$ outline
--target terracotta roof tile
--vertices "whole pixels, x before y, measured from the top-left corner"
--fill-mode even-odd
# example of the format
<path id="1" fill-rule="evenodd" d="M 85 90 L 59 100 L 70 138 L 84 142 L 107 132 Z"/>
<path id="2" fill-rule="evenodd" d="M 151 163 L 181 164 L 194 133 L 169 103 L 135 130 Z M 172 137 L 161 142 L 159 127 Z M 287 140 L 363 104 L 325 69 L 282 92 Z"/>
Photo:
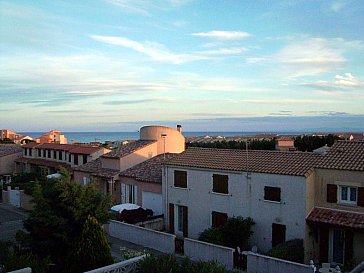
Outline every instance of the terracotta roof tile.
<path id="1" fill-rule="evenodd" d="M 360 229 L 364 229 L 364 213 L 356 212 L 352 212 L 332 209 L 322 208 L 314 208 L 306 219 L 309 222 L 323 224 L 339 226 Z"/>
<path id="2" fill-rule="evenodd" d="M 236 171 L 246 171 L 262 173 L 269 173 L 286 175 L 305 176 L 323 157 L 314 153 L 302 152 L 263 151 L 251 150 L 247 154 L 245 150 L 225 149 L 199 148 L 195 148 L 191 147 L 174 158 L 166 162 L 165 164 L 178 166 L 204 168 L 221 170 Z"/>
<path id="3" fill-rule="evenodd" d="M 156 141 L 143 140 L 139 140 L 137 141 L 131 142 L 120 146 L 120 147 L 104 155 L 103 156 L 103 157 L 108 158 L 120 158 L 130 154 L 144 147 L 156 142 Z"/>
<path id="4" fill-rule="evenodd" d="M 21 158 L 16 159 L 15 162 L 24 163 L 28 163 L 43 166 L 58 168 L 60 167 L 64 167 L 69 170 L 73 170 L 72 169 L 68 164 L 60 162 L 51 161 L 43 159 L 38 159 L 21 157 Z"/>
<path id="5" fill-rule="evenodd" d="M 106 177 L 112 177 L 118 174 L 119 172 L 120 171 L 111 169 L 103 168 L 102 169 L 101 159 L 98 158 L 80 166 L 74 168 L 75 171 L 87 172 L 90 173 L 95 176 Z"/>
<path id="6" fill-rule="evenodd" d="M 38 143 L 34 142 L 30 142 L 21 146 L 27 148 L 32 148 L 38 145 L 41 145 Z"/>
<path id="7" fill-rule="evenodd" d="M 22 149 L 20 145 L 12 144 L 0 144 L 0 157 L 1 157 L 16 153 L 21 153 L 22 151 Z"/>
<path id="8" fill-rule="evenodd" d="M 364 142 L 346 141 L 337 141 L 328 151 L 325 155 L 323 161 L 316 167 L 327 169 L 349 170 L 358 171 L 364 171 Z"/>
<path id="9" fill-rule="evenodd" d="M 124 171 L 120 173 L 120 176 L 135 178 L 135 179 L 140 181 L 157 183 L 162 184 L 162 163 L 167 160 L 177 157 L 177 154 L 170 153 L 166 153 L 164 159 L 164 154 L 159 155 L 151 158 Z"/>
<path id="10" fill-rule="evenodd" d="M 34 143 L 29 143 L 25 145 L 22 146 L 26 148 L 47 149 L 65 151 L 76 154 L 91 154 L 96 152 L 104 148 L 100 147 L 97 147 L 89 145 L 68 144 L 45 143 L 42 144 Z"/>

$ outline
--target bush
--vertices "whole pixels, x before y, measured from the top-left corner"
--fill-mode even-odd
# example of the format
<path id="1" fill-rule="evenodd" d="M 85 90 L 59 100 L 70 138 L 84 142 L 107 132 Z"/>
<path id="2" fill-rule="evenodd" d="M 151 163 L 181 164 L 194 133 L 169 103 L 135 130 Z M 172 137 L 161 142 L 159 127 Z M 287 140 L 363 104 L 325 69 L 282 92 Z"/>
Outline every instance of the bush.
<path id="1" fill-rule="evenodd" d="M 222 265 L 212 261 L 210 262 L 199 261 L 197 262 L 192 262 L 189 258 L 185 258 L 181 261 L 178 261 L 174 255 L 164 255 L 160 256 L 150 255 L 140 261 L 140 273 L 232 273 L 233 271 L 228 270 Z"/>
<path id="2" fill-rule="evenodd" d="M 215 244 L 221 245 L 233 248 L 239 247 L 243 250 L 249 249 L 249 239 L 252 234 L 251 228 L 254 224 L 252 218 L 233 217 L 228 219 L 226 223 L 222 226 L 215 228 L 211 228 L 207 229 L 200 234 L 199 240 L 210 243 Z"/>
<path id="3" fill-rule="evenodd" d="M 276 246 L 266 253 L 267 256 L 269 256 L 286 260 L 294 262 L 303 263 L 304 261 L 304 253 L 303 240 L 301 239 L 295 239 L 283 243 Z"/>

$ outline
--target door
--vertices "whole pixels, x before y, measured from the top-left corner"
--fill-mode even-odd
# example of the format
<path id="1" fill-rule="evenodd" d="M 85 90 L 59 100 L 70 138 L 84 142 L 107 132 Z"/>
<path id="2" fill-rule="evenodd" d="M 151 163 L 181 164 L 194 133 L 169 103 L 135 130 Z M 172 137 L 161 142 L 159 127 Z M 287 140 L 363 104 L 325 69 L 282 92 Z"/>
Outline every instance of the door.
<path id="1" fill-rule="evenodd" d="M 142 206 L 145 208 L 152 209 L 154 214 L 155 215 L 159 215 L 163 213 L 162 210 L 162 195 L 157 193 L 143 191 L 142 194 Z"/>
<path id="2" fill-rule="evenodd" d="M 280 244 L 286 241 L 286 226 L 284 225 L 273 223 L 272 226 L 272 248 L 279 244 Z"/>
<path id="3" fill-rule="evenodd" d="M 187 237 L 188 237 L 188 209 L 186 206 L 182 206 L 178 205 L 174 207 L 176 208 L 176 213 L 177 217 L 175 219 L 175 227 L 176 235 Z"/>
<path id="4" fill-rule="evenodd" d="M 331 232 L 331 258 L 332 262 L 338 263 L 339 264 L 343 264 L 344 262 L 344 231 L 340 229 L 333 229 Z"/>

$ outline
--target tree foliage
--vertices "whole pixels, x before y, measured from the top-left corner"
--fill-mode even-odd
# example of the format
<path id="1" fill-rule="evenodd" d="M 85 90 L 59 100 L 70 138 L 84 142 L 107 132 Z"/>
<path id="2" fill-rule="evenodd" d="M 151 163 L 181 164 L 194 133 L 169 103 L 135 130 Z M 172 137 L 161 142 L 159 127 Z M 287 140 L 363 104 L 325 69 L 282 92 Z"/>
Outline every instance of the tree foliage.
<path id="1" fill-rule="evenodd" d="M 207 229 L 200 234 L 199 240 L 211 243 L 225 246 L 233 248 L 239 247 L 243 250 L 249 249 L 249 239 L 253 233 L 253 231 L 251 231 L 251 227 L 255 224 L 252 218 L 232 217 L 233 218 L 228 218 L 227 222 L 222 226 Z"/>
<path id="2" fill-rule="evenodd" d="M 341 138 L 335 135 L 330 134 L 326 136 L 313 136 L 307 135 L 295 137 L 294 144 L 297 149 L 297 150 L 305 152 L 306 151 L 311 152 L 316 149 L 326 145 L 330 148 L 335 142 Z"/>
<path id="3" fill-rule="evenodd" d="M 266 255 L 273 257 L 282 259 L 294 262 L 303 263 L 304 261 L 304 251 L 303 240 L 301 239 L 295 239 L 293 240 L 287 241 L 278 245 L 274 247 L 268 252 L 267 251 Z"/>
<path id="4" fill-rule="evenodd" d="M 98 222 L 96 218 L 89 215 L 83 227 L 82 233 L 80 239 L 74 244 L 74 248 L 69 254 L 68 262 L 69 272 L 82 272 L 101 267 L 112 263 L 113 259 L 111 255 L 111 249 L 109 244 L 107 240 L 107 235 Z"/>
<path id="5" fill-rule="evenodd" d="M 188 142 L 186 143 L 187 147 L 194 147 L 209 148 L 230 149 L 246 149 L 246 142 L 244 141 L 228 141 L 222 140 L 224 141 L 206 142 Z M 255 150 L 274 150 L 275 148 L 275 140 L 274 138 L 270 140 L 249 140 L 248 149 Z"/>
<path id="6" fill-rule="evenodd" d="M 77 183 L 71 181 L 69 174 L 63 169 L 61 179 L 49 179 L 46 181 L 36 182 L 33 187 L 32 192 L 34 207 L 29 218 L 25 220 L 24 225 L 29 234 L 28 246 L 36 253 L 42 257 L 50 256 L 51 260 L 55 265 L 51 272 L 64 272 L 67 261 L 68 254 L 74 249 L 74 245 L 78 240 L 83 230 L 86 219 L 90 216 L 94 217 L 101 225 L 108 221 L 108 210 L 111 205 L 111 198 L 104 195 L 95 189 L 90 185 L 84 187 Z"/>

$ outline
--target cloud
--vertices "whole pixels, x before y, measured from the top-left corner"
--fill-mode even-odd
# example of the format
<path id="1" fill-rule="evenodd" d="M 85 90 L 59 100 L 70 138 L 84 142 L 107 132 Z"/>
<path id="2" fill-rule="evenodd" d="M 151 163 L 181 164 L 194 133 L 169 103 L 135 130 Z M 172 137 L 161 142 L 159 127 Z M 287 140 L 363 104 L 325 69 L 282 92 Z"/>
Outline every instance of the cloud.
<path id="1" fill-rule="evenodd" d="M 330 8 L 333 12 L 337 13 L 341 11 L 348 5 L 353 1 L 350 0 L 336 0 L 331 3 Z"/>
<path id="2" fill-rule="evenodd" d="M 300 84 L 303 86 L 315 89 L 327 91 L 339 91 L 356 90 L 360 88 L 364 88 L 364 82 L 361 82 L 358 78 L 354 77 L 351 73 L 345 73 L 341 75 L 336 75 L 332 81 L 328 81 L 324 80 Z"/>
<path id="3" fill-rule="evenodd" d="M 103 43 L 125 47 L 146 55 L 152 59 L 156 61 L 169 63 L 176 64 L 181 64 L 194 61 L 205 60 L 211 59 L 213 56 L 234 55 L 247 51 L 247 49 L 243 47 L 226 48 L 222 48 L 214 50 L 199 51 L 190 53 L 181 53 L 183 54 L 174 53 L 169 50 L 163 45 L 158 43 L 152 42 L 146 42 L 142 43 L 123 37 L 109 36 L 91 35 L 90 37 L 95 40 Z"/>
<path id="4" fill-rule="evenodd" d="M 152 98 L 150 99 L 129 100 L 119 100 L 107 101 L 102 104 L 109 105 L 125 105 L 138 104 L 156 102 L 174 102 L 175 100 L 176 99 L 168 98 Z"/>
<path id="5" fill-rule="evenodd" d="M 248 33 L 240 31 L 226 31 L 212 30 L 214 31 L 204 32 L 195 33 L 191 34 L 194 36 L 203 37 L 212 38 L 220 40 L 240 40 L 248 37 L 252 35 Z"/>

